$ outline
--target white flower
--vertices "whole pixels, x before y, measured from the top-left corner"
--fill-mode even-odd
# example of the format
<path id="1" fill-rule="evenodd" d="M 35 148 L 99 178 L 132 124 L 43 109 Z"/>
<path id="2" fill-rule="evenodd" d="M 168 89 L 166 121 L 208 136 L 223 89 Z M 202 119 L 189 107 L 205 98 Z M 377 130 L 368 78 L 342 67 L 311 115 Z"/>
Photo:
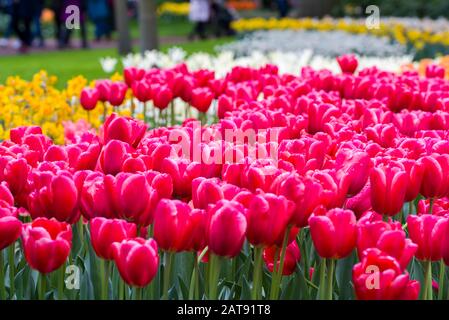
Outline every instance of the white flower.
<path id="1" fill-rule="evenodd" d="M 184 49 L 175 46 L 175 47 L 170 48 L 168 51 L 168 55 L 171 60 L 176 64 L 181 63 L 186 58 L 187 54 L 187 53 Z"/>
<path id="2" fill-rule="evenodd" d="M 104 72 L 106 73 L 110 73 L 114 72 L 118 61 L 116 58 L 108 57 L 104 57 L 106 58 L 100 58 L 100 63 Z"/>

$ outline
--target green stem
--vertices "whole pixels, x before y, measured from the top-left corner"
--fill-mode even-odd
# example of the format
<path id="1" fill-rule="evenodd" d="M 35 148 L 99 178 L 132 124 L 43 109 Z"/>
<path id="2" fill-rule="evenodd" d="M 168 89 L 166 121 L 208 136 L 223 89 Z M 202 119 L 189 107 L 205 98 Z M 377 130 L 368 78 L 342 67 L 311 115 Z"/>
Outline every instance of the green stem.
<path id="1" fill-rule="evenodd" d="M 320 282 L 319 291 L 319 299 L 321 300 L 325 300 L 326 296 L 326 285 L 325 281 L 326 269 L 326 258 L 322 258 L 321 260 L 320 273 L 319 280 L 320 278 L 319 284 Z"/>
<path id="2" fill-rule="evenodd" d="M 64 289 L 65 271 L 65 264 L 64 264 L 60 267 L 59 272 L 59 278 L 57 279 L 58 287 L 58 300 L 63 300 L 64 298 Z"/>
<path id="3" fill-rule="evenodd" d="M 326 294 L 326 299 L 328 300 L 332 300 L 333 296 L 333 282 L 334 278 L 335 260 L 333 259 L 328 259 L 328 271 L 327 275 Z"/>
<path id="4" fill-rule="evenodd" d="M 432 265 L 431 261 L 425 261 L 424 264 L 425 271 L 424 288 L 424 292 L 423 299 L 426 300 L 433 300 L 432 285 Z"/>
<path id="5" fill-rule="evenodd" d="M 15 245 L 15 241 L 9 248 L 9 269 L 10 289 L 10 299 L 12 300 L 14 299 L 15 291 Z"/>
<path id="6" fill-rule="evenodd" d="M 4 272 L 4 265 L 3 252 L 4 251 L 0 250 L 0 300 L 6 300 L 6 292 L 4 280 L 5 279 Z"/>
<path id="7" fill-rule="evenodd" d="M 147 104 L 145 101 L 143 104 L 143 114 L 144 122 L 146 125 L 147 121 Z"/>
<path id="8" fill-rule="evenodd" d="M 252 300 L 260 300 L 261 298 L 261 286 L 262 282 L 263 266 L 263 248 L 261 247 L 255 247 L 254 250 L 254 262 L 253 277 Z"/>
<path id="9" fill-rule="evenodd" d="M 400 223 L 402 226 L 403 220 L 403 210 L 402 208 L 397 217 L 397 219 Z"/>
<path id="10" fill-rule="evenodd" d="M 278 299 L 283 274 L 283 270 L 285 259 L 286 251 L 288 244 L 289 235 L 290 235 L 291 226 L 288 226 L 285 232 L 282 246 L 280 258 L 279 267 L 274 276 L 275 281 L 273 290 L 270 293 L 270 298 L 271 300 Z M 275 260 L 275 265 L 277 265 L 277 260 Z"/>
<path id="11" fill-rule="evenodd" d="M 439 285 L 438 296 L 438 300 L 442 300 L 443 299 L 445 274 L 445 267 L 444 260 L 442 259 L 439 264 Z"/>
<path id="12" fill-rule="evenodd" d="M 124 300 L 125 296 L 124 293 L 125 287 L 124 282 L 119 276 L 119 281 L 118 286 L 119 294 L 118 296 L 119 300 Z"/>
<path id="13" fill-rule="evenodd" d="M 39 273 L 39 290 L 38 294 L 39 300 L 45 300 L 46 286 L 46 275 L 41 273 Z"/>
<path id="14" fill-rule="evenodd" d="M 434 202 L 434 198 L 430 198 L 429 201 L 429 210 L 428 214 L 432 214 Z"/>
<path id="15" fill-rule="evenodd" d="M 193 253 L 194 259 L 194 264 L 191 279 L 189 290 L 189 292 L 188 299 L 191 300 L 197 299 L 198 285 L 199 270 L 198 269 L 198 262 L 197 258 L 196 253 Z"/>
<path id="16" fill-rule="evenodd" d="M 410 201 L 409 204 L 409 209 L 408 214 L 409 216 L 413 214 L 413 201 Z"/>
<path id="17" fill-rule="evenodd" d="M 136 300 L 140 301 L 141 299 L 142 301 L 142 294 L 143 288 L 139 287 L 136 287 L 135 290 L 135 294 Z"/>
<path id="18" fill-rule="evenodd" d="M 78 226 L 78 230 L 80 245 L 80 252 L 83 252 L 84 246 L 84 228 L 83 219 L 84 218 L 80 217 L 78 223 L 77 228 Z"/>
<path id="19" fill-rule="evenodd" d="M 209 260 L 210 265 L 209 276 L 210 276 L 209 283 L 209 300 L 217 300 L 218 296 L 218 286 L 219 278 L 221 267 L 221 258 L 218 256 L 212 253 L 210 253 Z"/>
<path id="20" fill-rule="evenodd" d="M 165 252 L 165 265 L 163 277 L 163 293 L 162 300 L 168 300 L 169 296 L 169 291 L 171 279 L 171 272 L 174 254 L 176 253 L 172 252 L 167 252 L 169 251 Z"/>
<path id="21" fill-rule="evenodd" d="M 100 267 L 101 287 L 101 299 L 104 300 L 108 300 L 108 292 L 109 272 L 109 265 L 108 261 L 105 260 L 100 258 Z"/>

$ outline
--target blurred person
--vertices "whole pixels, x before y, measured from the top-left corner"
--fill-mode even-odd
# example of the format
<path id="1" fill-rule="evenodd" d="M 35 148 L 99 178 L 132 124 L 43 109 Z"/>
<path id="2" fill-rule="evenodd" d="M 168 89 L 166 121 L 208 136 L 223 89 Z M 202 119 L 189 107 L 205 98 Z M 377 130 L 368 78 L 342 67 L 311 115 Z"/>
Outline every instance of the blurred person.
<path id="1" fill-rule="evenodd" d="M 206 39 L 206 27 L 210 20 L 211 12 L 211 6 L 209 0 L 190 0 L 189 20 L 194 23 L 194 27 L 192 31 L 189 36 L 189 39 L 192 40 L 197 36 L 201 39 Z"/>
<path id="2" fill-rule="evenodd" d="M 85 20 L 86 2 L 88 0 L 57 0 L 53 1 L 52 8 L 55 13 L 55 17 L 56 37 L 58 41 L 58 47 L 61 49 L 69 47 L 70 43 L 70 39 L 72 34 L 72 30 L 66 27 L 66 20 L 69 18 L 70 12 L 66 12 L 69 6 L 77 6 L 80 11 L 80 20 L 79 22 L 81 39 L 83 48 L 88 48 L 87 36 Z"/>
<path id="3" fill-rule="evenodd" d="M 42 32 L 41 23 L 41 18 L 44 7 L 44 1 L 42 0 L 36 0 L 36 6 L 33 18 L 32 25 L 33 29 L 32 34 L 32 38 L 37 40 L 39 48 L 40 47 L 44 47 L 44 40 Z"/>
<path id="4" fill-rule="evenodd" d="M 27 53 L 32 41 L 31 24 L 36 11 L 36 0 L 13 0 L 12 7 L 12 23 L 13 29 L 16 34 L 21 42 L 21 46 L 18 50 L 22 53 Z"/>
<path id="5" fill-rule="evenodd" d="M 287 16 L 290 10 L 290 4 L 288 0 L 276 0 L 277 8 L 278 6 L 279 16 L 281 18 L 283 18 Z"/>
<path id="6" fill-rule="evenodd" d="M 223 35 L 230 36 L 235 35 L 235 31 L 231 27 L 232 21 L 236 19 L 237 15 L 235 11 L 230 9 L 223 0 L 213 0 L 211 8 L 211 20 L 214 25 L 214 31 L 217 38 Z"/>
<path id="7" fill-rule="evenodd" d="M 9 16 L 5 31 L 0 40 L 0 47 L 7 47 L 9 43 L 9 40 L 14 31 L 13 29 L 12 16 L 12 7 L 13 1 L 11 0 L 0 0 L 0 5 L 1 13 L 2 11 L 5 15 Z"/>
<path id="8" fill-rule="evenodd" d="M 112 18 L 113 20 L 112 3 L 107 0 L 89 0 L 87 3 L 87 9 L 89 17 L 95 25 L 95 38 L 98 42 L 104 37 L 108 40 L 110 40 L 113 27 Z"/>

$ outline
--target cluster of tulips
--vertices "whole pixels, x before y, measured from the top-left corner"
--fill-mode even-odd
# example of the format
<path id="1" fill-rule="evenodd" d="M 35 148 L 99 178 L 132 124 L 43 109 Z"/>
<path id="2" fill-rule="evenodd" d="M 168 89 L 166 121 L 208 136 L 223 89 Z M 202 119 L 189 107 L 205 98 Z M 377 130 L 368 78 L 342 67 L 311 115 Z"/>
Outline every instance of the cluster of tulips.
<path id="1" fill-rule="evenodd" d="M 168 69 L 125 69 L 124 82 L 97 81 L 96 86 L 81 91 L 81 104 L 88 110 L 96 107 L 98 101 L 107 101 L 119 110 L 128 89 L 135 95 L 136 111 L 147 108 L 149 101 L 167 117 L 166 126 L 149 129 L 146 121 L 156 124 L 154 110 L 144 110 L 144 121 L 114 114 L 106 118 L 98 134 L 88 131 L 75 133 L 65 145 L 56 145 L 37 127 L 19 127 L 11 130 L 10 139 L 0 144 L 0 292 L 2 299 L 278 299 L 444 299 L 449 289 L 445 266 L 449 264 L 449 139 L 449 84 L 438 66 L 428 65 L 425 78 L 410 70 L 400 75 L 370 67 L 357 72 L 358 62 L 353 55 L 337 57 L 342 73 L 303 68 L 300 76 L 279 73 L 276 66 L 268 65 L 262 68 L 236 67 L 223 78 L 216 78 L 213 72 L 206 70 L 191 72 L 183 65 Z M 168 108 L 177 98 L 198 110 L 202 121 L 189 118 L 179 123 L 179 110 L 172 108 L 170 122 Z"/>

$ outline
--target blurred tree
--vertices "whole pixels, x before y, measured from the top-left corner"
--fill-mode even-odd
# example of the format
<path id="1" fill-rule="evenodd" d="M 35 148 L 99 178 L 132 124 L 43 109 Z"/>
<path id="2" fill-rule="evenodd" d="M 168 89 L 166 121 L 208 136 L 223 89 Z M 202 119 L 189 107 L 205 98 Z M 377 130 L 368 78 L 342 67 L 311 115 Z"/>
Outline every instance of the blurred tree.
<path id="1" fill-rule="evenodd" d="M 158 43 L 157 20 L 157 7 L 156 0 L 139 0 L 138 14 L 139 20 L 139 26 L 141 42 L 141 51 L 142 53 L 148 50 L 158 49 Z"/>
<path id="2" fill-rule="evenodd" d="M 127 4 L 127 0 L 114 0 L 115 14 L 115 22 L 118 34 L 118 50 L 121 55 L 129 54 L 132 50 L 132 46 L 130 33 L 129 28 L 129 21 Z"/>

